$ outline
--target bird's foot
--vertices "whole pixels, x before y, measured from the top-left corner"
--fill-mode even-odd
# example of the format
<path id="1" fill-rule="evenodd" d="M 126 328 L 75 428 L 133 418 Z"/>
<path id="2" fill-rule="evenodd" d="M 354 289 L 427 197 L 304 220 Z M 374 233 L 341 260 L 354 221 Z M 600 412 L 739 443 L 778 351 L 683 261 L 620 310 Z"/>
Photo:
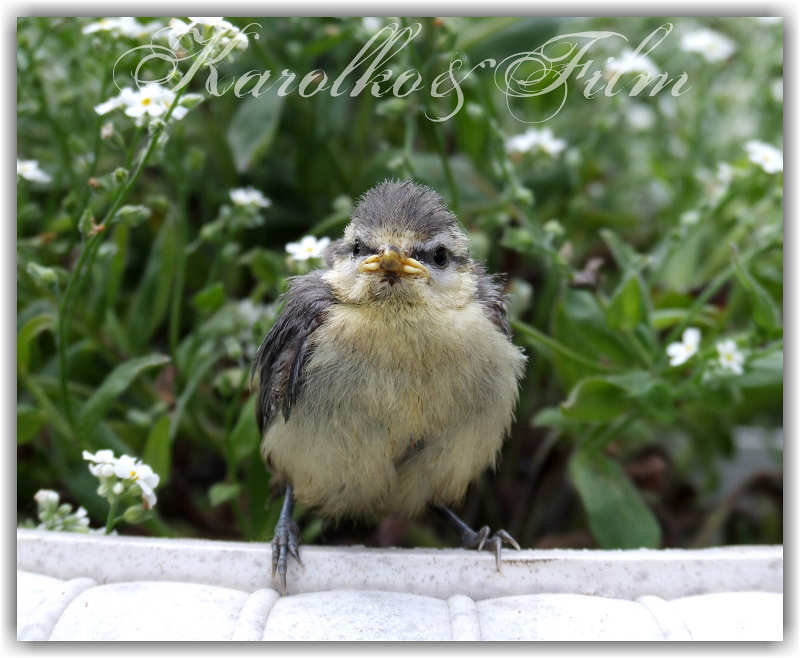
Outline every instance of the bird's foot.
<path id="1" fill-rule="evenodd" d="M 494 553 L 497 570 L 501 572 L 501 555 L 502 545 L 504 542 L 517 550 L 521 550 L 520 546 L 516 540 L 504 529 L 500 529 L 490 536 L 490 528 L 484 525 L 478 532 L 468 528 L 469 532 L 462 535 L 462 547 L 467 548 L 473 548 L 479 550 L 487 550 Z"/>
<path id="2" fill-rule="evenodd" d="M 286 578 L 289 556 L 293 556 L 302 567 L 303 564 L 299 554 L 300 535 L 298 525 L 292 520 L 293 496 L 292 488 L 288 485 L 282 510 L 276 525 L 272 542 L 272 574 L 273 580 L 277 572 L 280 580 L 280 590 L 282 595 L 287 594 Z"/>
<path id="3" fill-rule="evenodd" d="M 520 546 L 516 540 L 504 529 L 499 530 L 490 536 L 491 529 L 485 525 L 477 532 L 470 527 L 446 506 L 440 506 L 436 508 L 453 524 L 461 537 L 461 545 L 465 548 L 473 548 L 479 550 L 487 550 L 494 553 L 498 572 L 502 571 L 501 553 L 503 542 L 509 544 L 517 550 L 521 550 Z"/>
<path id="4" fill-rule="evenodd" d="M 272 545 L 272 576 L 279 575 L 281 595 L 285 595 L 287 591 L 286 578 L 289 556 L 293 556 L 302 567 L 302 562 L 299 555 L 299 529 L 296 523 L 290 519 L 287 521 L 281 518 L 276 525 Z"/>

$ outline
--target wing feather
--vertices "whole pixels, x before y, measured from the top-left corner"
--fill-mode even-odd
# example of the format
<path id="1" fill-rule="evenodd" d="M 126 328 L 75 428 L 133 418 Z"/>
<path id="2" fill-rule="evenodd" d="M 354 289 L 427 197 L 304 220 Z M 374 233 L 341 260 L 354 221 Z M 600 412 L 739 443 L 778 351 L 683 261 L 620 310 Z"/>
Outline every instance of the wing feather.
<path id="1" fill-rule="evenodd" d="M 309 338 L 325 319 L 328 307 L 334 302 L 329 285 L 322 279 L 322 270 L 291 278 L 286 295 L 284 309 L 262 343 L 256 355 L 251 379 L 258 382 L 258 402 L 256 410 L 259 428 L 262 434 L 267 429 L 278 413 L 282 413 L 284 420 L 288 420 L 292 409 L 302 393 L 305 367 L 314 348 Z"/>

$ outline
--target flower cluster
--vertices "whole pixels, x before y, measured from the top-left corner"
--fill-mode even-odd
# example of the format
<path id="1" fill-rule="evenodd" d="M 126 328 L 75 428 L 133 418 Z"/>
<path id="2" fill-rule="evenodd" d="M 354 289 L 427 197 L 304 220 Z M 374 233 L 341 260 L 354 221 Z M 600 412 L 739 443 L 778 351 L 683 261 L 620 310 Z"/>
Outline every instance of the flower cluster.
<path id="1" fill-rule="evenodd" d="M 143 125 L 147 122 L 164 117 L 175 101 L 176 95 L 173 91 L 157 83 L 151 82 L 136 90 L 129 87 L 123 88 L 119 94 L 94 107 L 96 114 L 104 115 L 116 109 L 123 109 L 124 114 L 134 119 L 137 125 Z M 170 119 L 179 120 L 185 117 L 189 109 L 203 99 L 201 94 L 185 94 L 180 99 L 178 104 L 174 107 Z"/>
<path id="2" fill-rule="evenodd" d="M 511 137 L 506 142 L 506 150 L 511 153 L 522 153 L 534 150 L 540 150 L 551 156 L 555 156 L 565 149 L 567 145 L 565 140 L 555 137 L 549 128 L 538 129 L 532 128 L 525 132 Z"/>
<path id="3" fill-rule="evenodd" d="M 258 190 L 252 187 L 238 188 L 230 190 L 230 198 L 235 205 L 242 206 L 252 206 L 260 208 L 266 208 L 271 205 L 271 201 Z"/>
<path id="4" fill-rule="evenodd" d="M 52 490 L 43 489 L 36 492 L 33 499 L 37 502 L 39 524 L 38 529 L 85 533 L 89 531 L 89 519 L 86 510 L 81 506 L 73 513 L 71 504 L 65 503 L 61 504 L 59 494 Z"/>
<path id="5" fill-rule="evenodd" d="M 607 79 L 616 76 L 620 76 L 629 73 L 642 73 L 650 77 L 654 77 L 658 75 L 659 71 L 657 67 L 650 58 L 629 49 L 625 49 L 622 53 L 619 58 L 609 57 L 604 68 Z"/>
<path id="6" fill-rule="evenodd" d="M 745 355 L 737 346 L 736 342 L 730 338 L 716 342 L 717 359 L 710 364 L 711 369 L 739 375 L 743 374 L 744 370 Z M 666 350 L 669 357 L 671 366 L 678 366 L 684 364 L 698 352 L 701 339 L 701 331 L 695 327 L 689 327 L 683 332 L 681 341 L 670 343 Z"/>
<path id="7" fill-rule="evenodd" d="M 728 59 L 735 51 L 735 47 L 734 42 L 722 35 L 710 29 L 701 29 L 684 35 L 681 40 L 681 47 L 684 51 L 697 53 L 703 56 L 707 61 L 712 63 L 722 61 Z"/>
<path id="8" fill-rule="evenodd" d="M 237 27 L 220 17 L 189 17 L 189 23 L 174 17 L 169 23 L 169 28 L 167 32 L 167 38 L 171 48 L 178 50 L 182 44 L 182 39 L 188 35 L 192 35 L 197 43 L 205 43 L 208 38 L 216 39 L 222 52 L 228 52 L 233 49 L 245 50 L 249 43 L 247 35 Z"/>
<path id="9" fill-rule="evenodd" d="M 147 23 L 141 23 L 133 17 L 103 17 L 96 21 L 88 24 L 82 28 L 82 33 L 85 35 L 101 32 L 108 32 L 115 36 L 119 36 L 128 37 L 134 39 L 141 39 L 155 33 L 164 27 L 162 23 L 158 21 L 154 21 Z"/>
<path id="10" fill-rule="evenodd" d="M 146 464 L 128 455 L 123 455 L 117 458 L 111 450 L 101 450 L 95 453 L 83 451 L 83 459 L 89 462 L 89 471 L 101 481 L 96 493 L 113 503 L 117 503 L 126 499 L 140 498 L 144 510 L 150 510 L 155 506 L 157 498 L 154 492 L 159 483 L 159 476 Z"/>

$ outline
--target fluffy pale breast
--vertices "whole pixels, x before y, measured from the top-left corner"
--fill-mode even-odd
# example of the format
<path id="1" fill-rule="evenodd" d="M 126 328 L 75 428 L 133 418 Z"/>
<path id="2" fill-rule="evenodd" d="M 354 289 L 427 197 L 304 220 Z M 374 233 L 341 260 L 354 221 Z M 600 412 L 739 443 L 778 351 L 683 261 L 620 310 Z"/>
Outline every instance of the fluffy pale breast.
<path id="1" fill-rule="evenodd" d="M 304 389 L 288 423 L 278 420 L 266 434 L 262 448 L 277 470 L 292 481 L 298 500 L 332 516 L 378 516 L 385 513 L 416 514 L 429 502 L 452 503 L 462 496 L 469 482 L 493 462 L 512 419 L 525 357 L 490 320 L 481 306 L 474 302 L 460 309 L 447 311 L 376 308 L 371 305 L 332 305 L 325 321 L 311 337 L 315 347 L 307 365 Z"/>

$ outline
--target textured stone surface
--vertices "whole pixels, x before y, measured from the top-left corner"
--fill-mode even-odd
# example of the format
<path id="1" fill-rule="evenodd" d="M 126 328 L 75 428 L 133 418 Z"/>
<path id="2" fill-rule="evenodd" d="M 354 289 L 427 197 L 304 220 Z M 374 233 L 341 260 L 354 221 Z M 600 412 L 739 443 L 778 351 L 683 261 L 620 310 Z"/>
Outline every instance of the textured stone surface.
<path id="1" fill-rule="evenodd" d="M 448 607 L 445 601 L 429 597 L 391 592 L 347 591 L 336 591 L 301 594 L 283 598 L 276 603 L 266 624 L 263 640 L 435 640 L 449 641 L 451 637 Z"/>
<path id="2" fill-rule="evenodd" d="M 305 569 L 295 571 L 294 595 L 281 598 L 273 588 L 252 586 L 264 582 L 269 554 L 262 546 L 236 543 L 92 537 L 71 534 L 18 531 L 17 629 L 20 640 L 710 640 L 782 640 L 782 548 L 734 547 L 697 551 L 526 551 L 514 556 L 501 575 L 480 565 L 492 556 L 463 551 L 437 551 L 304 548 Z"/>
<path id="3" fill-rule="evenodd" d="M 782 591 L 782 546 L 712 548 L 700 550 L 525 550 L 517 552 L 506 548 L 502 574 L 496 571 L 492 554 L 460 549 L 369 549 L 362 547 L 302 546 L 301 553 L 305 569 L 291 560 L 287 580 L 290 594 L 342 589 L 407 592 L 444 598 L 460 594 L 476 600 L 495 597 L 537 593 L 565 593 L 633 599 L 653 593 L 667 599 L 719 591 Z M 140 580 L 171 580 L 221 586 L 250 592 L 275 586 L 271 579 L 271 550 L 267 544 L 135 537 L 110 537 L 29 530 L 17 530 L 17 569 L 67 579 L 89 575 L 100 583 Z"/>
<path id="4" fill-rule="evenodd" d="M 188 583 L 156 582 L 141 581 L 98 586 L 85 590 L 69 604 L 55 625 L 49 640 L 225 640 L 232 637 L 240 611 L 248 597 L 246 593 L 229 589 Z"/>

